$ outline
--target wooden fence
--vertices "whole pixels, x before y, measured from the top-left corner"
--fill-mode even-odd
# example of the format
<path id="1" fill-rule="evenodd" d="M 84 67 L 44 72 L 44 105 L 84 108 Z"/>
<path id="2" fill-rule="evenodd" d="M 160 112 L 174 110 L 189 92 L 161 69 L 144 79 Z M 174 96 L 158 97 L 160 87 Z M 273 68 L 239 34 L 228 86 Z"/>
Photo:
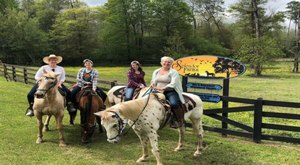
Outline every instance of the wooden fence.
<path id="1" fill-rule="evenodd" d="M 263 100 L 262 98 L 254 99 L 250 99 L 233 97 L 229 97 L 226 90 L 223 92 L 223 96 L 221 96 L 222 104 L 222 108 L 212 109 L 208 109 L 204 110 L 204 115 L 208 116 L 222 123 L 220 127 L 215 127 L 204 125 L 204 129 L 207 130 L 221 133 L 225 136 L 227 135 L 231 135 L 249 138 L 252 138 L 254 142 L 259 142 L 262 140 L 270 140 L 288 142 L 296 143 L 300 143 L 300 138 L 284 136 L 282 135 L 273 135 L 264 133 L 263 129 L 279 130 L 296 132 L 300 133 L 300 126 L 292 126 L 275 124 L 265 123 L 263 119 L 266 118 L 294 120 L 300 120 L 300 113 L 296 113 L 294 114 L 290 113 L 268 112 L 264 110 L 265 106 L 277 107 L 290 108 L 295 108 L 295 110 L 300 110 L 300 103 L 279 101 Z M 29 67 L 6 64 L 0 62 L 0 76 L 4 76 L 8 81 L 14 81 L 23 82 L 27 84 L 35 84 L 34 76 L 37 70 Z M 229 118 L 229 113 L 236 113 L 239 112 L 254 112 L 254 117 L 253 126 L 249 126 L 247 125 Z M 103 90 L 108 91 L 112 86 L 119 85 L 124 85 L 124 83 L 119 83 L 116 81 L 110 81 L 98 80 L 100 85 Z M 70 86 L 75 83 L 76 77 L 71 75 L 66 75 L 67 78 L 66 83 Z M 246 106 L 232 107 L 228 107 L 230 101 L 231 102 L 246 104 Z M 224 86 L 229 86 L 229 81 L 226 80 L 223 82 Z M 238 128 L 238 130 L 229 129 L 228 125 Z"/>
<path id="2" fill-rule="evenodd" d="M 36 83 L 36 80 L 34 78 L 35 75 L 38 69 L 24 66 L 12 65 L 10 64 L 0 63 L 0 76 L 4 76 L 8 82 L 9 81 L 22 82 L 28 84 L 32 84 Z M 105 90 L 103 91 L 107 91 L 112 87 L 118 85 L 124 85 L 124 83 L 119 83 L 116 81 L 112 81 L 98 80 L 98 83 L 101 89 Z M 66 75 L 66 79 L 64 84 L 68 87 L 70 87 L 74 84 L 76 83 L 76 76 L 72 75 Z"/>

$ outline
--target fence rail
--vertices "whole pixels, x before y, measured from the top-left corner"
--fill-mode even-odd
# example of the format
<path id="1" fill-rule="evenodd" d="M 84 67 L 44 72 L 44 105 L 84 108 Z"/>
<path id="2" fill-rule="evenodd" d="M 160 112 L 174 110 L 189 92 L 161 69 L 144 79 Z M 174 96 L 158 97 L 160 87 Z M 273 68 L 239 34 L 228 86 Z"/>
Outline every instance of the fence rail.
<path id="1" fill-rule="evenodd" d="M 5 77 L 7 81 L 23 82 L 24 83 L 28 84 L 32 84 L 36 83 L 36 79 L 35 81 L 34 76 L 35 75 L 38 69 L 24 66 L 12 65 L 10 64 L 0 63 L 0 75 Z M 105 91 L 107 91 L 113 86 L 120 85 L 124 85 L 124 83 L 119 83 L 116 81 L 112 81 L 98 80 L 99 87 Z M 76 76 L 66 74 L 67 79 L 66 79 L 64 84 L 67 86 L 71 87 L 72 85 L 76 83 Z"/>

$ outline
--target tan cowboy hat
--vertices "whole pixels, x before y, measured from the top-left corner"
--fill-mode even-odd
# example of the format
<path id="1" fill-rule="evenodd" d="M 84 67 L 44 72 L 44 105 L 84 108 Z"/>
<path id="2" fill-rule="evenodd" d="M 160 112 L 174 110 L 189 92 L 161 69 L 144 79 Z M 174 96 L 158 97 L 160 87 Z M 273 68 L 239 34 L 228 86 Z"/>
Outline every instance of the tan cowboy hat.
<path id="1" fill-rule="evenodd" d="M 43 62 L 47 64 L 49 64 L 49 60 L 52 58 L 58 59 L 57 60 L 57 64 L 63 61 L 61 60 L 64 59 L 60 56 L 56 56 L 55 54 L 50 54 L 50 55 L 43 58 Z"/>

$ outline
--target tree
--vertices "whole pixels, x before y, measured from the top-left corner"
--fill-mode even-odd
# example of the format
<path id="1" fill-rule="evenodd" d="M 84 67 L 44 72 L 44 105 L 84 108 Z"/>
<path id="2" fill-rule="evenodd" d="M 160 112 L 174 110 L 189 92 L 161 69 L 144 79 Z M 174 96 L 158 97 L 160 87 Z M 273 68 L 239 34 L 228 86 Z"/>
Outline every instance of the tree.
<path id="1" fill-rule="evenodd" d="M 50 31 L 50 37 L 52 48 L 58 53 L 69 59 L 70 63 L 68 64 L 73 64 L 74 62 L 78 62 L 82 60 L 82 56 L 85 56 L 86 58 L 90 58 L 95 56 L 95 50 L 99 45 L 99 41 L 97 37 L 98 36 L 99 22 L 96 17 L 98 16 L 99 12 L 96 8 L 79 7 L 79 8 L 68 9 L 58 15 L 55 22 Z"/>
<path id="2" fill-rule="evenodd" d="M 298 1 L 292 1 L 288 3 L 286 8 L 288 9 L 286 12 L 287 15 L 290 20 L 293 20 L 294 23 L 297 28 L 295 26 L 295 36 L 297 36 L 296 38 L 292 37 L 289 38 L 290 42 L 287 43 L 290 43 L 287 48 L 289 52 L 293 54 L 294 56 L 294 64 L 292 72 L 297 73 L 299 72 L 299 63 L 300 45 L 300 22 L 299 24 L 300 18 L 300 2 Z"/>
<path id="3" fill-rule="evenodd" d="M 262 65 L 267 62 L 272 60 L 274 57 L 278 57 L 279 53 L 283 53 L 280 49 L 279 43 L 275 42 L 275 40 L 268 36 L 272 34 L 271 31 L 279 27 L 278 24 L 283 20 L 282 16 L 277 15 L 273 16 L 265 16 L 265 9 L 261 6 L 267 2 L 266 0 L 251 0 L 250 2 L 247 0 L 241 0 L 231 7 L 231 11 L 236 13 L 239 19 L 237 22 L 238 26 L 241 30 L 241 33 L 237 36 L 236 41 L 237 44 L 235 48 L 235 51 L 238 57 L 247 62 L 254 68 L 254 74 L 259 77 L 262 73 Z"/>

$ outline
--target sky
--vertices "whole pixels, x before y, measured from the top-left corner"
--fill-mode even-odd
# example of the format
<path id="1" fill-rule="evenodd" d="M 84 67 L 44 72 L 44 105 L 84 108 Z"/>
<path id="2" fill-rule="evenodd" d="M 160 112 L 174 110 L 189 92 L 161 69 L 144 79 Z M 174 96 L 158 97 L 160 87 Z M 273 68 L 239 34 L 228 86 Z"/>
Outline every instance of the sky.
<path id="1" fill-rule="evenodd" d="M 269 0 L 268 4 L 267 5 L 267 9 L 273 11 L 273 10 L 276 11 L 284 11 L 287 3 L 293 0 Z M 106 2 L 108 1 L 106 0 L 82 0 L 84 1 L 89 5 L 91 6 L 102 5 Z M 225 5 L 228 6 L 231 4 L 235 3 L 239 0 L 223 0 L 225 1 Z"/>

